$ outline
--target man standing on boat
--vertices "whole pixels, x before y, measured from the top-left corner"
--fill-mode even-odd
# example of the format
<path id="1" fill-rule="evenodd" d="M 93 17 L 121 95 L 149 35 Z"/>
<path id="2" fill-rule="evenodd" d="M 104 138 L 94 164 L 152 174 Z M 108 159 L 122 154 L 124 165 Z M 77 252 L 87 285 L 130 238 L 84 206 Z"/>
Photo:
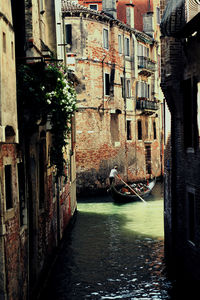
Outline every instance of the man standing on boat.
<path id="1" fill-rule="evenodd" d="M 111 186 L 114 181 L 116 176 L 118 176 L 118 167 L 116 164 L 116 167 L 115 165 L 113 169 L 111 169 L 109 177 L 110 185 Z"/>

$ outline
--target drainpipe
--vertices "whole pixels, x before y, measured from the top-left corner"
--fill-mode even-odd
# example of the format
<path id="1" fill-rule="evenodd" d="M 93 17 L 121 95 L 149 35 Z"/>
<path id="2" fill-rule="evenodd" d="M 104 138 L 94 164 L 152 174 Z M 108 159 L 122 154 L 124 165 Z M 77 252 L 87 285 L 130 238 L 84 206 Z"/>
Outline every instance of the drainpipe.
<path id="1" fill-rule="evenodd" d="M 104 90 L 105 86 L 104 81 L 104 61 L 106 57 L 106 55 L 105 55 L 102 60 L 101 62 L 102 64 L 102 84 L 103 82 L 102 87 L 102 98 L 103 104 L 102 102 L 103 110 L 103 115 L 104 113 Z"/>
<path id="2" fill-rule="evenodd" d="M 126 66 L 125 55 L 125 51 L 123 54 L 123 59 L 124 65 L 123 69 L 124 83 L 124 110 L 125 126 L 125 157 L 126 161 L 125 166 L 125 171 L 126 181 L 128 181 L 128 173 L 127 171 L 128 167 L 127 163 L 128 165 L 127 156 L 127 146 L 126 137 L 127 139 L 126 135 L 127 133 L 126 116 Z M 125 42 L 124 31 L 123 34 L 123 49 L 125 49 Z"/>
<path id="3" fill-rule="evenodd" d="M 66 67 L 67 64 L 66 59 L 66 47 L 65 32 L 65 25 L 64 27 L 65 24 L 64 19 L 65 19 L 62 13 L 62 25 L 63 29 L 62 27 L 63 33 L 63 46 L 64 54 L 63 52 L 64 58 L 64 66 Z"/>

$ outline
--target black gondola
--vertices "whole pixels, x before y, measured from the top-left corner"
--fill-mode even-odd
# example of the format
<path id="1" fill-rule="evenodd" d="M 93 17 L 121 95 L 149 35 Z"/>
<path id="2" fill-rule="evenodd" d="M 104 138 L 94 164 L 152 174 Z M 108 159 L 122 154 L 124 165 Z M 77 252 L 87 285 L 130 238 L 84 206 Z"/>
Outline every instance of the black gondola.
<path id="1" fill-rule="evenodd" d="M 127 203 L 136 201 L 140 200 L 140 198 L 141 196 L 142 199 L 148 197 L 156 183 L 156 178 L 155 178 L 147 184 L 134 184 L 130 186 L 131 188 L 131 189 L 127 187 L 125 191 L 123 191 L 123 188 L 119 186 L 112 185 L 110 190 L 111 194 L 112 197 L 115 202 L 122 203 Z M 132 192 L 133 189 L 136 193 Z M 138 194 L 137 196 L 136 194 L 137 193 Z M 139 194 L 140 197 L 139 197 L 138 197 Z"/>

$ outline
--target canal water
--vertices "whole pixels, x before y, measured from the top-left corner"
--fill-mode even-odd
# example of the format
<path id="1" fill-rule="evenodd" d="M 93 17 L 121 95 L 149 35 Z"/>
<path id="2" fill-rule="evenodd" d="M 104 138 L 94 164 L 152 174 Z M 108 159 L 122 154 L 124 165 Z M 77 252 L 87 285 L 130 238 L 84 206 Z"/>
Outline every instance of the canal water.
<path id="1" fill-rule="evenodd" d="M 116 299 L 145 300 L 172 299 L 172 283 L 167 280 L 165 273 L 165 266 L 163 260 L 163 233 L 163 188 L 161 183 L 157 183 L 151 195 L 147 200 L 146 204 L 140 201 L 122 205 L 118 205 L 114 204 L 110 196 L 88 198 L 78 200 L 78 212 L 76 221 L 70 236 L 65 240 L 42 297 L 42 299 L 65 300 L 99 299 L 104 300 Z"/>

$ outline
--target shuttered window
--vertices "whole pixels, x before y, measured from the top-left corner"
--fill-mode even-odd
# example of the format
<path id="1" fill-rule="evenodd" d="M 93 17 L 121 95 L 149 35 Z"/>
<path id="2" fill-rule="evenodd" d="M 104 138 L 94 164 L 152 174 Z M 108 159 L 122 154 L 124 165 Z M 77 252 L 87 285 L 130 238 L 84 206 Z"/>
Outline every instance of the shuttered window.
<path id="1" fill-rule="evenodd" d="M 125 38 L 125 56 L 130 56 L 130 43 L 129 38 Z"/>
<path id="2" fill-rule="evenodd" d="M 120 35 L 118 35 L 118 48 L 119 54 L 122 54 L 122 36 Z"/>
<path id="3" fill-rule="evenodd" d="M 138 83 L 137 81 L 136 88 L 136 96 L 139 97 L 150 98 L 150 85 L 145 82 L 141 81 L 139 81 Z"/>

